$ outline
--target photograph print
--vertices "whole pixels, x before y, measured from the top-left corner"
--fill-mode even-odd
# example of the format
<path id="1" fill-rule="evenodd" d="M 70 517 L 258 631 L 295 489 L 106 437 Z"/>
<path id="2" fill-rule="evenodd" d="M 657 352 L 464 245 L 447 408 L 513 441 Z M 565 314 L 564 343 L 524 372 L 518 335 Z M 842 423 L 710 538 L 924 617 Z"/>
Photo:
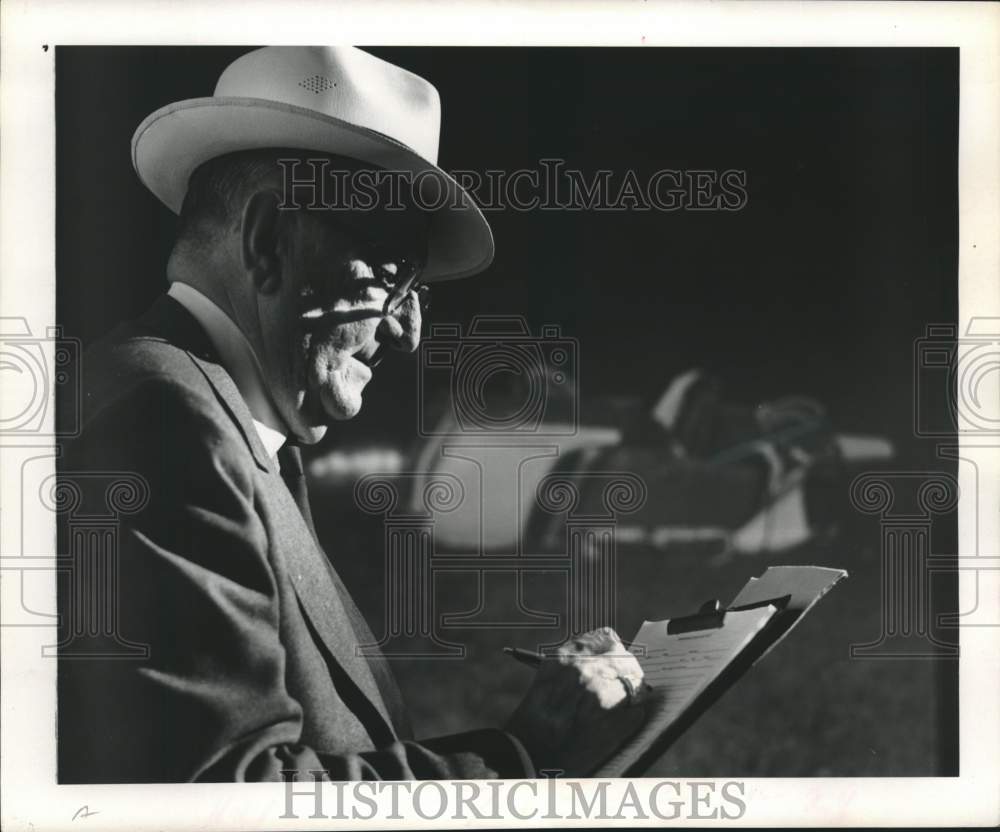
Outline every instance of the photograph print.
<path id="1" fill-rule="evenodd" d="M 18 335 L 69 357 L 56 386 L 59 455 L 50 513 L 58 530 L 57 775 L 59 784 L 312 780 L 473 780 L 553 777 L 953 777 L 958 775 L 958 457 L 940 451 L 977 427 L 975 409 L 958 418 L 955 360 L 997 340 L 987 318 L 960 327 L 958 312 L 958 48 L 711 47 L 55 46 L 56 332 Z"/>

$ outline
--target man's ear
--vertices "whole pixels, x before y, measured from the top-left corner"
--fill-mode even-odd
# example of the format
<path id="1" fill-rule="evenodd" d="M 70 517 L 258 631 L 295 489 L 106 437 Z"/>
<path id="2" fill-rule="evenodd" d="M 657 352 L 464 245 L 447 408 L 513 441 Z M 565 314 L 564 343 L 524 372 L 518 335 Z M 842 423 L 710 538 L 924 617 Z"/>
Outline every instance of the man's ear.
<path id="1" fill-rule="evenodd" d="M 254 193 L 245 204 L 242 218 L 241 255 L 244 268 L 251 278 L 257 291 L 267 295 L 278 290 L 282 279 L 282 255 L 285 249 L 284 235 L 286 230 L 283 214 L 279 209 L 280 193 L 271 189 L 264 189 Z"/>

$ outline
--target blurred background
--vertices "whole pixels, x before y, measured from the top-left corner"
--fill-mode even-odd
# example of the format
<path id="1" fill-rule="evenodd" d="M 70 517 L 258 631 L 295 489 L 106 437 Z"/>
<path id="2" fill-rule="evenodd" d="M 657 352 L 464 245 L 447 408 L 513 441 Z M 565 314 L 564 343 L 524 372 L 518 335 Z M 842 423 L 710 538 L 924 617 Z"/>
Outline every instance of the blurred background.
<path id="1" fill-rule="evenodd" d="M 747 203 L 740 211 L 487 211 L 498 249 L 492 268 L 474 279 L 434 287 L 430 326 L 454 325 L 464 345 L 476 314 L 514 316 L 522 334 L 485 340 L 485 353 L 529 356 L 521 372 L 497 371 L 484 386 L 481 408 L 507 426 L 507 445 L 556 445 L 558 454 L 524 468 L 528 487 L 510 501 L 497 498 L 441 446 L 471 441 L 455 408 L 454 372 L 465 358 L 452 346 L 452 371 L 427 372 L 426 351 L 384 362 L 368 388 L 361 417 L 335 428 L 309 455 L 314 513 L 325 547 L 379 636 L 387 626 L 386 517 L 361 511 L 354 494 L 359 479 L 372 473 L 450 475 L 488 502 L 472 522 L 462 511 L 435 518 L 435 555 L 554 555 L 565 549 L 565 519 L 538 511 L 532 487 L 554 472 L 582 484 L 596 471 L 629 471 L 647 487 L 644 506 L 616 520 L 616 628 L 628 638 L 643 620 L 687 614 L 709 598 L 731 599 L 747 579 L 776 564 L 827 564 L 851 573 L 781 646 L 722 699 L 665 755 L 652 774 L 699 776 L 904 776 L 957 774 L 957 663 L 944 658 L 850 658 L 850 646 L 878 641 L 883 629 L 881 518 L 851 508 L 849 484 L 865 471 L 955 472 L 932 439 L 915 435 L 915 418 L 948 423 L 948 382 L 914 360 L 928 326 L 957 322 L 957 49 L 371 48 L 371 52 L 430 79 L 443 99 L 440 163 L 446 170 L 539 170 L 539 160 L 556 158 L 587 175 L 635 171 L 641 182 L 658 170 L 746 170 Z M 143 188 L 131 169 L 128 142 L 145 115 L 173 100 L 210 95 L 221 69 L 251 47 L 57 47 L 57 321 L 85 345 L 142 311 L 165 289 L 164 267 L 174 235 L 175 218 Z M 513 710 L 532 672 L 499 654 L 504 645 L 534 646 L 560 638 L 567 590 L 561 572 L 539 568 L 521 579 L 498 573 L 485 597 L 469 569 L 434 574 L 435 615 L 479 610 L 479 618 L 451 624 L 439 635 L 466 648 L 463 658 L 394 660 L 419 736 L 495 724 Z M 956 552 L 955 517 L 945 512 L 930 526 L 932 554 Z M 531 438 L 509 418 L 531 394 L 544 402 Z M 562 617 L 559 627 L 509 617 L 518 591 L 525 607 Z M 955 589 L 946 575 L 932 584 L 933 612 L 955 610 Z M 565 341 L 570 361 L 553 366 L 552 339 Z"/>

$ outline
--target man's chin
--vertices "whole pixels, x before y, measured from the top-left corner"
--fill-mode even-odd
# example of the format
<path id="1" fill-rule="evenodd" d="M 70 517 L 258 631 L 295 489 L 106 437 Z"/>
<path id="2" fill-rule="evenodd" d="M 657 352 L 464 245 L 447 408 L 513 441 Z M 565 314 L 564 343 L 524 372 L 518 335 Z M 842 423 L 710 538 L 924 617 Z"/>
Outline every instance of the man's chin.
<path id="1" fill-rule="evenodd" d="M 299 440 L 302 444 L 311 445 L 318 443 L 326 434 L 328 426 L 324 425 L 311 426 L 305 429 L 305 436 L 299 437 Z"/>
<path id="2" fill-rule="evenodd" d="M 360 391 L 350 390 L 343 390 L 326 387 L 321 390 L 320 398 L 322 414 L 319 423 L 326 424 L 333 422 L 350 420 L 359 414 L 362 406 L 362 399 Z"/>
<path id="3" fill-rule="evenodd" d="M 359 391 L 345 391 L 329 388 L 322 388 L 307 397 L 298 413 L 301 427 L 321 437 L 332 424 L 353 419 L 362 409 L 362 398 Z"/>
<path id="4" fill-rule="evenodd" d="M 313 403 L 309 403 L 298 409 L 294 415 L 294 425 L 291 432 L 300 444 L 309 445 L 317 443 L 323 438 L 332 424 L 352 418 L 345 413 L 341 415 L 333 415 L 328 413 L 321 407 Z M 358 406 L 353 415 L 361 410 Z"/>

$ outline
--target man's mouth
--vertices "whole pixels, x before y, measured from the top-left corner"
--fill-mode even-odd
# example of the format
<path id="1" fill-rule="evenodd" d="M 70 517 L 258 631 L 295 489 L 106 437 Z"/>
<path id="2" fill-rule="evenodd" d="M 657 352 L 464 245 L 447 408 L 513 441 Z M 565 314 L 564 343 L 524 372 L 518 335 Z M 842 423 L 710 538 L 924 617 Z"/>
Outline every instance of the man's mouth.
<path id="1" fill-rule="evenodd" d="M 378 344 L 374 350 L 369 353 L 365 350 L 361 350 L 353 355 L 355 359 L 372 369 L 378 366 L 384 358 L 384 345 Z"/>

